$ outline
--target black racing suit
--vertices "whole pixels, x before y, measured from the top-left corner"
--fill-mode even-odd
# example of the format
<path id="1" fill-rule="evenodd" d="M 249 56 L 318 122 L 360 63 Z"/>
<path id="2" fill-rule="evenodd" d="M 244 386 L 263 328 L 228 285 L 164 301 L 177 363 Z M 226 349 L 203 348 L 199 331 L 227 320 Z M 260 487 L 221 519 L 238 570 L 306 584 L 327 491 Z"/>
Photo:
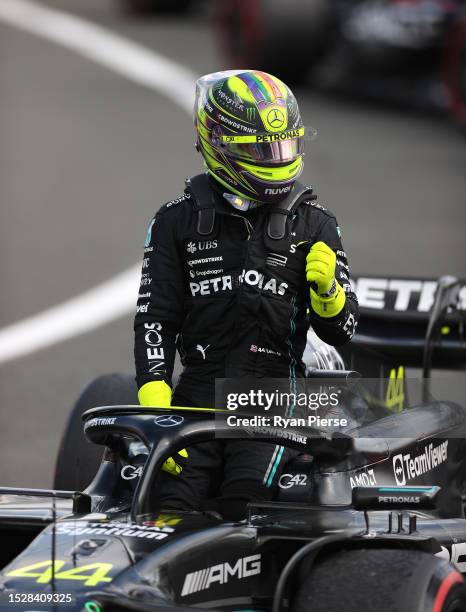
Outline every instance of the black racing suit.
<path id="1" fill-rule="evenodd" d="M 215 223 L 211 236 L 198 235 L 198 212 L 188 191 L 181 197 L 162 206 L 150 223 L 146 239 L 140 290 L 135 321 L 135 358 L 138 389 L 147 382 L 164 380 L 170 386 L 177 347 L 184 367 L 174 393 L 172 405 L 215 406 L 215 379 L 247 376 L 277 378 L 304 377 L 302 358 L 309 326 L 327 343 L 338 346 L 350 340 L 356 327 L 358 315 L 357 301 L 349 282 L 349 269 L 335 216 L 311 199 L 303 201 L 286 221 L 291 241 L 286 251 L 274 252 L 267 248 L 265 237 L 270 210 L 266 204 L 243 213 L 228 204 L 212 182 L 211 188 L 214 195 Z M 221 496 L 231 516 L 235 515 L 235 501 L 242 508 L 245 501 L 270 499 L 287 455 L 282 447 L 264 443 L 237 440 L 228 442 L 217 441 L 189 449 L 189 459 L 181 475 L 172 477 L 162 494 L 163 506 L 173 508 L 196 508 L 207 495 L 212 473 L 224 463 Z M 346 293 L 346 303 L 340 314 L 330 319 L 320 318 L 310 307 L 309 285 L 305 277 L 305 261 L 311 245 L 322 240 L 337 253 L 336 278 Z"/>

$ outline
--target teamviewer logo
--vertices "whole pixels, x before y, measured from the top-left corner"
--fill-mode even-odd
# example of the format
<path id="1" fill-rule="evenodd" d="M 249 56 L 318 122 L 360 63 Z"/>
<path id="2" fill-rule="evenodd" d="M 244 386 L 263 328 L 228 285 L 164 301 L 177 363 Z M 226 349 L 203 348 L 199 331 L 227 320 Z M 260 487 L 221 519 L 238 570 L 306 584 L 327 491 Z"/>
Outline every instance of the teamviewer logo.
<path id="1" fill-rule="evenodd" d="M 396 481 L 399 486 L 403 486 L 406 484 L 406 480 L 403 463 L 403 454 L 398 454 L 393 459 L 393 466 L 394 474 Z"/>

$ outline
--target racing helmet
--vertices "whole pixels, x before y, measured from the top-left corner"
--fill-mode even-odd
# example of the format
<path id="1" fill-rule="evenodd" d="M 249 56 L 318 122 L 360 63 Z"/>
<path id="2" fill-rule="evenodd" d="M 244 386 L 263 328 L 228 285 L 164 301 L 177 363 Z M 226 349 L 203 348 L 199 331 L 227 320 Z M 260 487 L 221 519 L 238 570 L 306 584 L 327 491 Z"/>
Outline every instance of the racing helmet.
<path id="1" fill-rule="evenodd" d="M 206 75 L 197 80 L 194 119 L 197 140 L 196 144 L 204 159 L 208 172 L 218 183 L 230 193 L 253 202 L 277 204 L 289 194 L 303 167 L 304 143 L 304 128 L 296 99 L 290 89 L 279 79 L 261 71 L 253 70 L 229 70 Z"/>

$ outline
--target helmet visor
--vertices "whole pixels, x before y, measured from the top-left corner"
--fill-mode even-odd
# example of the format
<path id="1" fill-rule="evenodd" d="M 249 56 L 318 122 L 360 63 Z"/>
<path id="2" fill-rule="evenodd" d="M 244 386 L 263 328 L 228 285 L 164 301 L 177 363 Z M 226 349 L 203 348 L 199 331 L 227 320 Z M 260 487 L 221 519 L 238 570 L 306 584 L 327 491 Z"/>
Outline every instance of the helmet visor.
<path id="1" fill-rule="evenodd" d="M 247 161 L 271 163 L 283 163 L 290 162 L 296 159 L 304 153 L 304 135 L 305 129 L 302 127 L 295 130 L 291 130 L 286 132 L 246 135 L 223 135 L 220 139 L 220 145 L 224 153 L 229 156 Z"/>

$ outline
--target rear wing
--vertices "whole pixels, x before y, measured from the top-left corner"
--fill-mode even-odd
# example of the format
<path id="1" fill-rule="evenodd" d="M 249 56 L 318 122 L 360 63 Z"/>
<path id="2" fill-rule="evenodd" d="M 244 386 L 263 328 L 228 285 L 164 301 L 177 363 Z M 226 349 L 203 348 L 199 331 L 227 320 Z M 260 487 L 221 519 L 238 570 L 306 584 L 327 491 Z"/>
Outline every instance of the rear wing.
<path id="1" fill-rule="evenodd" d="M 429 279 L 370 277 L 361 276 L 354 279 L 353 285 L 359 300 L 360 310 L 360 320 L 354 337 L 345 353 L 349 351 L 355 355 L 375 352 L 380 353 L 395 361 L 411 367 L 423 367 L 425 376 L 429 375 L 430 367 L 460 369 L 466 367 L 466 341 L 465 334 L 466 310 L 466 280 L 460 280 L 450 276 L 441 277 L 437 280 Z"/>

